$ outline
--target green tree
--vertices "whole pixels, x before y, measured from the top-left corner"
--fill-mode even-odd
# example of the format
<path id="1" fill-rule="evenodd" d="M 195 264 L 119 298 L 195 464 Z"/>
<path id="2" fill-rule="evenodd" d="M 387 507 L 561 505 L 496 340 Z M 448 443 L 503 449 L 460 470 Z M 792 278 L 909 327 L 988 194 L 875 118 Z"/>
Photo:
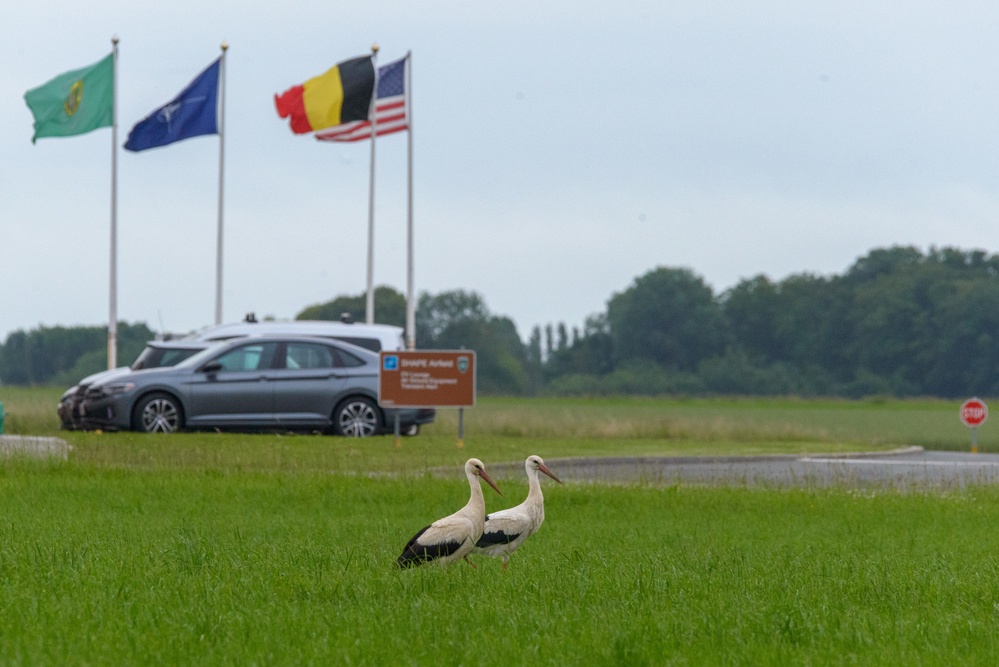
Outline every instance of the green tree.
<path id="1" fill-rule="evenodd" d="M 929 317 L 928 330 L 933 333 L 932 349 L 922 341 L 917 341 L 918 368 L 924 372 L 922 388 L 938 396 L 957 397 L 974 395 L 991 396 L 999 395 L 999 285 L 999 280 L 993 279 L 965 280 L 952 284 L 945 294 L 939 294 L 939 300 Z"/>
<path id="2" fill-rule="evenodd" d="M 779 306 L 774 313 L 774 350 L 780 352 L 771 358 L 775 361 L 789 362 L 801 368 L 813 366 L 836 370 L 840 376 L 849 377 L 849 371 L 843 357 L 844 347 L 852 337 L 848 291 L 840 288 L 840 282 L 808 274 L 790 276 L 779 284 Z"/>
<path id="3" fill-rule="evenodd" d="M 568 348 L 569 342 L 568 330 L 564 322 L 560 322 L 557 326 L 557 351 L 562 351 Z"/>
<path id="4" fill-rule="evenodd" d="M 634 360 L 650 360 L 665 369 L 693 371 L 701 361 L 723 351 L 728 335 L 726 321 L 710 287 L 688 269 L 673 269 L 660 267 L 638 278 L 623 292 L 614 294 L 608 302 L 607 318 L 617 364 Z"/>
<path id="5" fill-rule="evenodd" d="M 467 349 L 476 351 L 478 389 L 486 393 L 523 394 L 530 390 L 531 384 L 527 370 L 527 352 L 510 318 L 492 316 L 481 296 L 474 292 L 456 290 L 432 296 L 427 293 L 421 294 L 416 314 L 417 347 L 424 349 Z"/>
<path id="6" fill-rule="evenodd" d="M 894 273 L 905 267 L 918 267 L 924 260 L 923 253 L 913 246 L 896 246 L 889 248 L 874 249 L 864 256 L 856 260 L 846 273 L 845 278 L 850 283 L 857 284 L 874 281 L 882 276 Z"/>
<path id="7" fill-rule="evenodd" d="M 314 320 L 339 321 L 346 314 L 355 322 L 365 322 L 367 313 L 367 292 L 355 296 L 341 295 L 331 301 L 307 307 L 296 315 L 296 320 Z M 374 291 L 374 306 L 375 314 L 374 321 L 378 323 L 406 327 L 406 297 L 389 286 L 377 286 Z"/>
<path id="8" fill-rule="evenodd" d="M 721 306 L 733 338 L 741 350 L 750 357 L 765 363 L 786 358 L 787 353 L 777 335 L 778 314 L 782 308 L 781 297 L 778 287 L 765 276 L 761 275 L 742 281 L 721 296 Z"/>
<path id="9" fill-rule="evenodd" d="M 582 333 L 574 335 L 572 344 L 565 348 L 556 350 L 552 353 L 545 367 L 545 375 L 549 378 L 571 375 L 585 375 L 602 376 L 614 371 L 613 342 L 610 335 L 608 321 L 605 313 L 587 316 Z"/>
<path id="10" fill-rule="evenodd" d="M 483 299 L 478 293 L 461 290 L 452 290 L 433 296 L 426 292 L 420 294 L 416 313 L 417 347 L 443 349 L 443 345 L 454 347 L 453 336 L 464 327 L 474 324 L 486 324 L 491 316 Z"/>
<path id="11" fill-rule="evenodd" d="M 28 331 L 19 330 L 10 334 L 0 350 L 0 383 L 16 385 L 38 385 L 74 382 L 87 375 L 107 369 L 107 329 L 103 327 L 41 327 Z M 118 357 L 129 364 L 141 352 L 147 341 L 154 338 L 154 334 L 144 323 L 130 324 L 121 321 L 118 326 Z"/>
<path id="12" fill-rule="evenodd" d="M 528 375 L 530 383 L 530 393 L 534 394 L 541 390 L 543 383 L 543 367 L 542 336 L 540 326 L 536 325 L 532 328 L 528 344 L 526 350 L 526 358 L 525 369 Z"/>

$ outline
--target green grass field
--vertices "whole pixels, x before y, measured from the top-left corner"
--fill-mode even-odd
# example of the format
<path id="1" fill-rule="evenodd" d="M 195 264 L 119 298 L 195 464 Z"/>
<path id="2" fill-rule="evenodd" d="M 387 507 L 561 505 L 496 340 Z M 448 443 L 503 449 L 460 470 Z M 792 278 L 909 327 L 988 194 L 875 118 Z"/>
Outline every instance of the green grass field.
<path id="1" fill-rule="evenodd" d="M 449 411 L 417 438 L 355 440 L 303 435 L 187 433 L 170 436 L 58 433 L 53 412 L 58 390 L 2 390 L 7 433 L 62 435 L 73 445 L 68 462 L 15 459 L 0 463 L 0 610 L 0 664 L 100 664 L 297 665 L 326 664 L 583 665 L 994 664 L 999 645 L 999 488 L 981 487 L 944 491 L 730 488 L 545 483 L 547 522 L 502 571 L 498 560 L 476 558 L 477 570 L 464 564 L 399 571 L 393 561 L 414 531 L 465 504 L 469 491 L 458 464 L 471 455 L 489 464 L 542 454 L 558 474 L 557 458 L 580 455 L 847 451 L 913 445 L 966 450 L 969 431 L 957 420 L 957 404 L 942 402 L 680 401 L 623 399 L 598 401 L 485 399 L 465 413 L 464 449 L 456 447 L 457 413 Z M 504 497 L 485 489 L 490 511 L 518 503 L 526 493 L 525 479 L 499 479 Z M 987 423 L 980 434 L 981 448 L 990 450 Z M 438 465 L 453 468 L 451 475 L 428 475 Z"/>

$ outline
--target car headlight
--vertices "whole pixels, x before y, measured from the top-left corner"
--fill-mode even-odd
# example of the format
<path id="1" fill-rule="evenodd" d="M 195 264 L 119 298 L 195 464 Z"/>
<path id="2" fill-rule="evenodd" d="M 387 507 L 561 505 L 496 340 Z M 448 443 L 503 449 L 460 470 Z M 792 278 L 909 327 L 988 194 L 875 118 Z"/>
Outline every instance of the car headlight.
<path id="1" fill-rule="evenodd" d="M 104 398 L 116 396 L 127 393 L 135 388 L 135 384 L 132 382 L 123 382 L 105 385 L 98 388 L 93 388 L 88 394 Z"/>

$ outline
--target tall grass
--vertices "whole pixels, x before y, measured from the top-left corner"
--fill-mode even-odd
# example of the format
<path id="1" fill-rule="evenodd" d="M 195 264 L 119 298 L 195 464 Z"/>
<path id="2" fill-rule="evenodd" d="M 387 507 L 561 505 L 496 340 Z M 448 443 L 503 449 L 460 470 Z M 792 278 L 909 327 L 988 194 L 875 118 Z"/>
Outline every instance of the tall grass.
<path id="1" fill-rule="evenodd" d="M 968 442 L 968 431 L 958 420 L 959 403 L 939 400 L 870 400 L 860 401 L 745 398 L 741 399 L 683 399 L 625 397 L 594 399 L 488 399 L 466 412 L 467 429 L 470 434 L 490 434 L 508 437 L 565 437 L 613 440 L 644 439 L 700 441 L 739 443 L 766 442 L 811 442 L 824 443 L 844 441 L 874 445 L 900 442 L 944 447 L 957 444 L 962 447 Z M 441 425 L 451 429 L 456 423 L 456 411 L 444 411 L 439 418 Z"/>
<path id="2" fill-rule="evenodd" d="M 501 571 L 498 561 L 476 558 L 477 570 L 463 564 L 399 571 L 392 562 L 409 536 L 430 519 L 454 510 L 468 497 L 464 479 L 394 479 L 322 474 L 111 470 L 78 465 L 17 463 L 0 466 L 0 574 L 5 585 L 0 586 L 0 662 L 7 664 L 232 664 L 699 665 L 738 664 L 991 664 L 999 647 L 998 491 L 978 488 L 950 494 L 669 487 L 546 486 L 547 522 Z M 490 508 L 512 503 L 527 493 L 523 480 L 505 484 L 506 498 L 488 496 Z"/>
<path id="3" fill-rule="evenodd" d="M 743 488 L 545 483 L 547 521 L 502 571 L 497 561 L 476 557 L 477 570 L 463 564 L 398 571 L 393 561 L 414 531 L 465 504 L 468 491 L 458 465 L 471 455 L 492 463 L 541 453 L 556 470 L 559 456 L 622 454 L 714 454 L 882 449 L 908 444 L 966 450 L 970 434 L 957 419 L 957 404 L 941 401 L 670 400 L 664 399 L 484 399 L 463 413 L 464 447 L 458 449 L 458 412 L 446 409 L 418 438 L 358 440 L 309 435 L 188 433 L 150 436 L 127 433 L 59 433 L 54 410 L 59 390 L 1 390 L 7 433 L 62 436 L 73 446 L 68 462 L 0 460 L 0 665 L 126 664 L 273 665 L 351 664 L 580 665 L 993 664 L 999 648 L 999 489 L 988 487 L 929 492 Z M 501 480 L 504 497 L 486 490 L 489 510 L 512 506 L 527 494 L 520 474 Z M 978 436 L 983 450 L 993 449 L 987 423 Z"/>
<path id="4" fill-rule="evenodd" d="M 43 435 L 58 432 L 59 422 L 56 413 L 56 407 L 63 390 L 49 387 L 34 388 L 8 387 L 0 387 L 0 403 L 3 407 L 4 421 L 4 433 L 17 434 Z"/>
<path id="5" fill-rule="evenodd" d="M 877 400 L 855 401 L 779 399 L 715 399 L 621 398 L 584 399 L 524 398 L 486 398 L 470 409 L 439 409 L 436 422 L 424 427 L 420 437 L 403 439 L 404 447 L 428 447 L 426 464 L 444 464 L 460 460 L 459 451 L 453 456 L 441 455 L 441 450 L 458 444 L 460 414 L 462 442 L 484 444 L 501 455 L 510 449 L 514 459 L 519 458 L 532 440 L 543 440 L 553 446 L 560 456 L 603 455 L 690 455 L 831 452 L 865 449 L 888 449 L 902 445 L 918 445 L 933 449 L 968 450 L 971 432 L 957 418 L 959 402 L 936 400 Z M 7 415 L 6 433 L 62 435 L 82 453 L 94 442 L 87 434 L 60 433 L 55 411 L 60 389 L 0 389 Z M 999 442 L 992 434 L 994 425 L 987 423 L 979 430 L 978 439 L 981 451 L 999 451 Z M 129 433 L 102 439 L 102 446 L 132 442 Z M 351 455 L 368 464 L 365 447 L 357 447 Z M 261 437 L 231 436 L 238 441 L 261 442 Z"/>

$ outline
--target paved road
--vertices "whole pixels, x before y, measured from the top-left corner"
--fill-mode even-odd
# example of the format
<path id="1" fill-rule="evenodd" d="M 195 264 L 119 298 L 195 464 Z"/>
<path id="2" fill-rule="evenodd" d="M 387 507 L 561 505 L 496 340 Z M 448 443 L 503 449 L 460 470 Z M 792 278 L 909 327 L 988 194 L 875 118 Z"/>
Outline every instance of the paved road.
<path id="1" fill-rule="evenodd" d="M 653 457 L 586 459 L 554 459 L 545 461 L 563 481 L 597 481 L 613 483 L 638 482 L 669 485 L 683 483 L 748 486 L 757 485 L 775 487 L 806 486 L 810 487 L 837 486 L 912 488 L 950 488 L 976 484 L 999 484 L 999 455 L 928 451 L 914 447 L 887 453 L 835 456 L 693 457 Z M 502 476 L 522 474 L 522 465 L 491 465 L 490 471 Z"/>

